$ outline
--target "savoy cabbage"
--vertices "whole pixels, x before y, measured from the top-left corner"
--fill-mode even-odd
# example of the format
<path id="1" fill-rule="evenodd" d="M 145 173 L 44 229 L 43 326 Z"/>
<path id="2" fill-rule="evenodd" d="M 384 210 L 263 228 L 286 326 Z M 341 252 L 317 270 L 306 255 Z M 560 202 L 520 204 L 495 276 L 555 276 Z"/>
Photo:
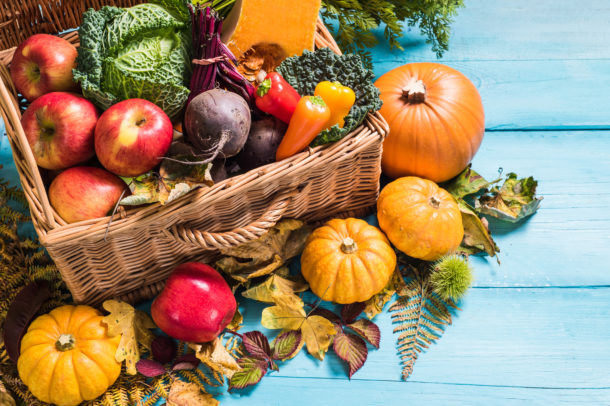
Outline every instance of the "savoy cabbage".
<path id="1" fill-rule="evenodd" d="M 188 84 L 190 73 L 190 35 L 188 11 L 183 0 L 157 0 L 159 4 L 147 3 L 124 9 L 110 6 L 106 6 L 98 11 L 91 9 L 84 14 L 83 22 L 79 30 L 80 44 L 74 77 L 81 85 L 84 96 L 93 101 L 98 107 L 105 109 L 120 101 L 131 98 L 143 98 L 155 103 L 172 118 L 178 116 L 186 102 L 189 93 Z"/>

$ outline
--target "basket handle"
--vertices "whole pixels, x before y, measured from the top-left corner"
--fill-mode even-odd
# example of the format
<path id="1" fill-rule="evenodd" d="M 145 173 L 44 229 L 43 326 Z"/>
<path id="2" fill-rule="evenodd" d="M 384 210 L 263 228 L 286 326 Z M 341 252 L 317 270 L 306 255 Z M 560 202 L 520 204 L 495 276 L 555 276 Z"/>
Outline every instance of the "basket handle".
<path id="1" fill-rule="evenodd" d="M 298 193 L 298 189 L 294 189 L 279 194 L 271 203 L 267 209 L 260 218 L 245 226 L 236 228 L 230 231 L 224 232 L 208 232 L 190 228 L 180 225 L 175 225 L 165 232 L 167 236 L 179 242 L 192 245 L 205 250 L 225 249 L 234 247 L 255 240 L 264 234 L 282 218 L 294 196 Z"/>
<path id="2" fill-rule="evenodd" d="M 5 102 L 4 107 L 7 118 L 12 123 L 5 123 L 6 126 L 11 125 L 16 131 L 17 138 L 15 143 L 16 147 L 20 148 L 22 154 L 26 161 L 27 167 L 31 172 L 31 176 L 34 184 L 33 193 L 40 203 L 43 210 L 44 219 L 49 227 L 52 228 L 56 226 L 53 214 L 38 167 L 22 127 L 19 113 L 12 102 L 12 99 L 2 77 L 0 77 L 0 96 Z M 21 180 L 24 181 L 24 174 L 20 173 Z"/>

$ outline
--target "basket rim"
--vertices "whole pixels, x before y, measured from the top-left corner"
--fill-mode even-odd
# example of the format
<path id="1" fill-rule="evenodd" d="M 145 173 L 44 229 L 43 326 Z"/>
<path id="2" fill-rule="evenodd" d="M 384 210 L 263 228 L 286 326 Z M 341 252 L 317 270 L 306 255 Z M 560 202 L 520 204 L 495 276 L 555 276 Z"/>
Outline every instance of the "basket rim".
<path id="1" fill-rule="evenodd" d="M 155 203 L 136 208 L 122 209 L 114 215 L 68 224 L 62 220 L 49 202 L 48 205 L 55 221 L 49 222 L 45 215 L 37 216 L 33 209 L 33 203 L 45 210 L 44 201 L 48 202 L 48 191 L 44 188 L 36 187 L 25 175 L 20 165 L 16 165 L 22 186 L 26 184 L 33 189 L 29 205 L 34 226 L 43 245 L 62 245 L 85 239 L 99 240 L 117 233 L 126 225 L 133 227 L 145 227 L 149 222 L 173 210 L 179 210 L 194 200 L 205 200 L 231 196 L 240 191 L 239 187 L 243 187 L 268 180 L 273 176 L 286 175 L 296 167 L 309 164 L 318 157 L 326 154 L 341 153 L 343 148 L 356 142 L 368 144 L 371 140 L 382 139 L 389 134 L 389 126 L 378 111 L 368 113 L 363 123 L 342 139 L 333 143 L 308 149 L 287 159 L 256 168 L 242 174 L 221 181 L 208 188 L 199 188 L 165 205 Z M 341 54 L 332 36 L 320 18 L 317 19 L 316 48 L 328 47 Z M 19 145 L 14 133 L 7 124 L 5 119 L 5 129 L 11 145 L 12 155 L 15 162 L 19 159 L 16 149 Z M 36 177 L 40 178 L 40 168 L 36 165 L 32 166 L 27 160 L 27 152 L 19 151 L 22 155 L 26 155 L 26 168 L 32 172 L 35 185 Z M 5 118 L 6 116 L 2 105 L 14 104 L 14 100 L 7 100 L 3 92 L 0 92 L 0 111 Z M 78 42 L 78 31 L 71 31 L 60 36 L 74 43 Z M 0 59 L 11 58 L 16 46 L 0 52 Z M 10 77 L 3 79 L 0 75 L 1 86 L 13 86 Z M 15 125 L 21 127 L 20 119 Z M 149 221 L 144 222 L 140 221 L 146 217 Z M 39 192 L 41 197 L 35 196 Z M 37 192 L 34 189 L 42 189 Z"/>

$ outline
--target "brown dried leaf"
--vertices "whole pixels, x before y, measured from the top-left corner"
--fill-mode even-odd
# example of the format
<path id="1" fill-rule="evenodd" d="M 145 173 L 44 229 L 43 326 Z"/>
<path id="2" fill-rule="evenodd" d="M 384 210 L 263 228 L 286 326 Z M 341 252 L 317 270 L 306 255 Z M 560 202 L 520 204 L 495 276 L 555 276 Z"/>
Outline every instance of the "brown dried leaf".
<path id="1" fill-rule="evenodd" d="M 385 305 L 389 302 L 396 292 L 404 286 L 404 281 L 397 268 L 385 288 L 365 302 L 365 307 L 364 312 L 369 319 L 373 319 L 377 315 L 382 312 Z"/>
<path id="2" fill-rule="evenodd" d="M 172 384 L 170 389 L 169 396 L 167 399 L 167 406 L 219 406 L 220 403 L 210 394 L 202 392 L 199 386 L 195 384 L 186 382 L 179 380 L 175 380 Z"/>
<path id="3" fill-rule="evenodd" d="M 274 295 L 281 294 L 291 294 L 306 291 L 309 287 L 307 283 L 303 281 L 295 281 L 282 277 L 277 274 L 272 274 L 266 281 L 243 292 L 241 295 L 247 298 L 268 303 L 274 303 Z"/>
<path id="4" fill-rule="evenodd" d="M 283 219 L 258 239 L 234 248 L 220 250 L 226 257 L 216 262 L 217 268 L 231 276 L 235 280 L 245 282 L 252 278 L 267 275 L 278 269 L 290 259 L 302 252 L 307 238 L 311 232 L 311 228 L 302 221 L 290 219 Z"/>
<path id="5" fill-rule="evenodd" d="M 218 337 L 216 339 L 208 343 L 198 344 L 189 343 L 189 347 L 196 351 L 196 357 L 211 369 L 231 378 L 233 374 L 241 369 L 237 362 L 224 346 Z"/>

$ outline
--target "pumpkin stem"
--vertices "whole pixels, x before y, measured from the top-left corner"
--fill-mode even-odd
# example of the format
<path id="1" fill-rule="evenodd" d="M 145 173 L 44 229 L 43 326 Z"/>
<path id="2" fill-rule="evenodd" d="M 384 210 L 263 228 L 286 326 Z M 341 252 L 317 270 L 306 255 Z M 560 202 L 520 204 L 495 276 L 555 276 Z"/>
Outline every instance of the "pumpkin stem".
<path id="1" fill-rule="evenodd" d="M 344 239 L 343 239 L 342 243 L 340 247 L 343 253 L 348 254 L 354 253 L 357 249 L 358 248 L 356 243 L 352 238 L 348 237 Z"/>
<path id="2" fill-rule="evenodd" d="M 430 205 L 434 208 L 437 209 L 440 207 L 440 203 L 442 203 L 436 197 L 432 196 L 429 200 Z"/>
<path id="3" fill-rule="evenodd" d="M 412 78 L 407 85 L 403 88 L 402 92 L 402 96 L 408 103 L 413 104 L 417 104 L 425 102 L 426 98 L 426 89 L 425 85 L 423 81 Z"/>
<path id="4" fill-rule="evenodd" d="M 56 340 L 55 346 L 57 350 L 63 352 L 68 351 L 73 349 L 75 345 L 75 340 L 73 335 L 69 334 L 61 334 L 57 341 Z"/>

